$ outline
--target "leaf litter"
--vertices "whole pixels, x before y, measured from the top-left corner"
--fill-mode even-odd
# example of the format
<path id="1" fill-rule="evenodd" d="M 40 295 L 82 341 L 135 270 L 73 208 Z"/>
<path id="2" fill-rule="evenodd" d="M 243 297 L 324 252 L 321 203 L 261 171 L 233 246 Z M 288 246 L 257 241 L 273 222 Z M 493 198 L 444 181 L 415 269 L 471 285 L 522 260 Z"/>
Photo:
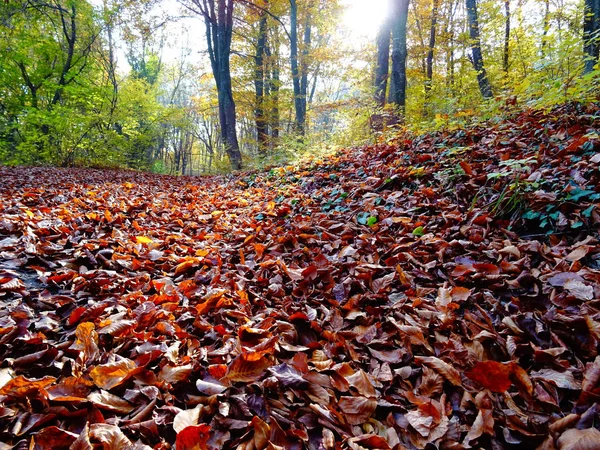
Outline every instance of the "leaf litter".
<path id="1" fill-rule="evenodd" d="M 0 168 L 0 448 L 5 449 L 279 449 L 458 449 L 481 448 L 600 449 L 600 355 L 600 248 L 598 232 L 600 220 L 599 117 L 597 107 L 569 104 L 547 113 L 526 111 L 507 120 L 479 127 L 419 136 L 402 135 L 394 141 L 342 152 L 325 160 L 261 172 L 201 178 L 171 177 L 130 172 L 39 168 Z"/>

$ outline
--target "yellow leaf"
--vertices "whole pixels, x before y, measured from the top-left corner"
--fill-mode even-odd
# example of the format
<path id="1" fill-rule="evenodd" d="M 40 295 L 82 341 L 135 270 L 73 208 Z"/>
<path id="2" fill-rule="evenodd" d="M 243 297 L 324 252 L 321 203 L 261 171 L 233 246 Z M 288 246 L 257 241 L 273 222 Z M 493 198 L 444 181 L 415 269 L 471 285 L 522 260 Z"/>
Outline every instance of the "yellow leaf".
<path id="1" fill-rule="evenodd" d="M 33 218 L 34 217 L 34 213 L 32 211 L 28 210 L 25 211 L 26 215 L 30 218 Z"/>
<path id="2" fill-rule="evenodd" d="M 149 244 L 153 242 L 153 240 L 145 236 L 137 236 L 136 239 L 137 243 L 144 244 Z"/>

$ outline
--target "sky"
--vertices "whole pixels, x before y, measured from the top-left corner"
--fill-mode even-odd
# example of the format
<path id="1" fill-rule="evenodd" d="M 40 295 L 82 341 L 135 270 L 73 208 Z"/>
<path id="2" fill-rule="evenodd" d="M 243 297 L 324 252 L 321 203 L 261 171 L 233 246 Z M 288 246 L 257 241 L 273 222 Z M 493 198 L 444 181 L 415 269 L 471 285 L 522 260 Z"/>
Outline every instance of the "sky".
<path id="1" fill-rule="evenodd" d="M 360 48 L 365 44 L 374 40 L 380 24 L 386 13 L 388 0 L 340 0 L 342 4 L 347 6 L 341 21 L 342 25 L 346 30 L 348 43 L 356 48 Z M 162 56 L 164 62 L 169 63 L 179 61 L 182 45 L 186 45 L 193 49 L 205 48 L 204 40 L 205 38 L 204 23 L 197 18 L 188 18 L 167 24 L 163 31 L 168 38 Z M 163 0 L 161 4 L 161 9 L 171 15 L 177 17 L 180 13 L 181 7 L 177 0 Z M 121 70 L 125 72 L 129 70 L 123 47 L 117 53 L 118 64 Z M 102 6 L 102 0 L 91 0 L 92 5 Z M 193 52 L 189 59 L 195 60 L 200 59 L 195 57 Z"/>

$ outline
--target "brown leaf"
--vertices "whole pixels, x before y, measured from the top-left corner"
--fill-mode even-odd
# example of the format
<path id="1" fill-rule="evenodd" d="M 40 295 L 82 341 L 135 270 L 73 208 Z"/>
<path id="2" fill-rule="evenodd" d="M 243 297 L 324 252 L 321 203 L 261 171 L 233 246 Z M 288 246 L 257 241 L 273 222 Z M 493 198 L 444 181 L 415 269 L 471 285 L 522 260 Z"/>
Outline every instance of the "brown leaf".
<path id="1" fill-rule="evenodd" d="M 376 397 L 376 392 L 373 384 L 365 372 L 360 369 L 353 374 L 345 377 L 351 387 L 352 387 L 361 395 L 367 397 Z"/>
<path id="2" fill-rule="evenodd" d="M 558 446 L 558 450 L 596 450 L 600 448 L 600 431 L 595 428 L 591 428 L 582 430 L 576 429 L 570 429 L 565 431 L 560 437 L 557 442 Z"/>
<path id="3" fill-rule="evenodd" d="M 591 251 L 591 247 L 587 245 L 581 245 L 569 253 L 566 257 L 567 260 L 573 262 L 578 261 L 586 257 L 589 252 Z"/>
<path id="4" fill-rule="evenodd" d="M 178 433 L 189 427 L 192 427 L 198 425 L 198 421 L 201 413 L 202 405 L 199 405 L 195 407 L 196 408 L 180 411 L 177 413 L 173 421 L 173 429 Z"/>
<path id="5" fill-rule="evenodd" d="M 49 426 L 34 434 L 32 439 L 35 444 L 34 450 L 68 450 L 78 437 L 77 434 L 75 434 L 55 426 Z"/>
<path id="6" fill-rule="evenodd" d="M 93 450 L 93 447 L 89 439 L 89 427 L 87 423 L 79 436 L 73 443 L 68 450 Z"/>
<path id="7" fill-rule="evenodd" d="M 198 379 L 196 382 L 196 386 L 199 392 L 210 396 L 214 395 L 219 394 L 227 389 L 227 386 L 220 383 L 213 379 L 205 380 Z"/>
<path id="8" fill-rule="evenodd" d="M 436 357 L 427 357 L 415 356 L 414 360 L 418 364 L 426 365 L 437 372 L 441 375 L 448 381 L 452 384 L 456 386 L 462 386 L 462 381 L 459 372 L 453 367 L 449 364 Z"/>
<path id="9" fill-rule="evenodd" d="M 360 396 L 356 397 L 342 396 L 339 401 L 338 405 L 341 411 L 344 413 L 347 420 L 351 425 L 358 425 L 363 423 L 373 415 L 377 407 L 377 401 L 372 398 L 368 398 Z"/>
<path id="10" fill-rule="evenodd" d="M 581 387 L 582 391 L 577 402 L 578 406 L 586 405 L 594 400 L 597 401 L 600 397 L 600 356 L 597 356 L 594 361 L 586 364 L 583 382 Z"/>
<path id="11" fill-rule="evenodd" d="M 189 365 L 177 366 L 166 365 L 162 367 L 158 375 L 159 379 L 171 384 L 186 380 L 188 379 L 193 370 L 193 364 L 187 364 Z"/>
<path id="12" fill-rule="evenodd" d="M 582 282 L 578 280 L 569 280 L 564 283 L 564 288 L 577 298 L 581 300 L 592 300 L 594 297 L 594 287 L 587 285 Z"/>
<path id="13" fill-rule="evenodd" d="M 109 411 L 118 412 L 123 414 L 127 414 L 133 410 L 135 407 L 125 400 L 121 399 L 121 398 L 106 391 L 102 390 L 99 392 L 94 392 L 88 395 L 88 400 L 99 408 L 104 409 Z"/>
<path id="14" fill-rule="evenodd" d="M 560 388 L 573 390 L 577 390 L 581 389 L 581 383 L 575 379 L 572 373 L 568 371 L 563 372 L 559 372 L 551 369 L 543 369 L 539 371 L 534 371 L 530 373 L 531 378 L 543 380 L 551 383 L 555 385 Z"/>
<path id="15" fill-rule="evenodd" d="M 117 426 L 101 423 L 91 425 L 89 436 L 101 442 L 103 446 L 103 450 L 133 450 L 133 444 L 123 433 Z"/>
<path id="16" fill-rule="evenodd" d="M 48 397 L 50 400 L 64 402 L 80 402 L 85 400 L 90 391 L 90 386 L 94 385 L 90 381 L 83 378 L 73 377 L 69 377 L 64 379 L 59 383 L 51 386 L 47 388 Z"/>

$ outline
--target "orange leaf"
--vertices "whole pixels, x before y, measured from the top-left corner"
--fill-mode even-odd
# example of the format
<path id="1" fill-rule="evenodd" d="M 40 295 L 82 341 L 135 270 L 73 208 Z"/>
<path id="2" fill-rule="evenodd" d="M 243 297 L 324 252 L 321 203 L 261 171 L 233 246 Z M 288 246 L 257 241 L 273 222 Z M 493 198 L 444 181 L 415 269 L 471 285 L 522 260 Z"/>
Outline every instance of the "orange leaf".
<path id="1" fill-rule="evenodd" d="M 465 161 L 461 161 L 459 164 L 460 166 L 467 175 L 471 176 L 473 173 L 472 166 L 471 168 L 470 164 Z"/>
<path id="2" fill-rule="evenodd" d="M 232 382 L 253 382 L 260 378 L 267 368 L 272 365 L 269 358 L 259 353 L 251 352 L 243 352 L 231 362 L 223 379 Z"/>
<path id="3" fill-rule="evenodd" d="M 509 389 L 512 384 L 510 379 L 511 371 L 511 367 L 495 361 L 486 361 L 478 363 L 470 370 L 465 373 L 468 378 L 479 383 L 484 387 L 494 392 L 502 393 Z"/>
<path id="4" fill-rule="evenodd" d="M 5 395 L 13 397 L 25 397 L 39 390 L 42 390 L 56 381 L 56 378 L 49 376 L 39 379 L 29 379 L 19 375 L 6 383 L 0 390 L 0 395 Z"/>
<path id="5" fill-rule="evenodd" d="M 96 366 L 90 373 L 90 375 L 95 384 L 102 389 L 109 390 L 116 386 L 117 386 L 137 372 L 137 367 L 135 363 L 128 359 L 125 358 L 117 362 Z"/>

